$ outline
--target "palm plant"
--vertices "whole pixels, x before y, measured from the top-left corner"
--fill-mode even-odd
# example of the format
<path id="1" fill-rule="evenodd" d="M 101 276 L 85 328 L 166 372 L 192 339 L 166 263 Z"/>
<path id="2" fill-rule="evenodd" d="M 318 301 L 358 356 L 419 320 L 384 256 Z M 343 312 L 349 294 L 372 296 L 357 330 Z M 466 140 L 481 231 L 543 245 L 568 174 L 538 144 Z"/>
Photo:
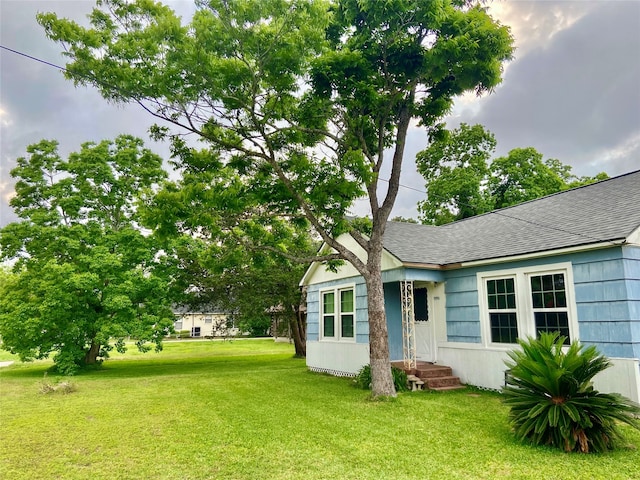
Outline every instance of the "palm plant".
<path id="1" fill-rule="evenodd" d="M 517 439 L 539 445 L 550 445 L 567 451 L 592 452 L 602 452 L 613 448 L 623 439 L 619 429 L 621 422 L 640 429 L 640 406 L 618 394 L 605 394 L 594 390 L 591 382 L 594 376 L 610 366 L 609 360 L 598 352 L 594 346 L 585 347 L 576 342 L 563 349 L 565 338 L 557 333 L 542 333 L 538 339 L 532 338 L 517 341 L 522 349 L 509 352 L 510 361 L 505 362 L 509 370 L 507 384 L 503 390 L 505 404 L 510 407 L 510 421 Z"/>

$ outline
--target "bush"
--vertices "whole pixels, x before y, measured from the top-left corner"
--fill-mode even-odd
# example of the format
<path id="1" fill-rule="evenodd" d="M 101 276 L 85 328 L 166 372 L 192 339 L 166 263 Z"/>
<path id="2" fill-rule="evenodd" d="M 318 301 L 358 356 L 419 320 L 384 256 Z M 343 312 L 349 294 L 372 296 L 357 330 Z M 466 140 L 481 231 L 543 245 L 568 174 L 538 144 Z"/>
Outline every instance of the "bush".
<path id="1" fill-rule="evenodd" d="M 507 377 L 507 385 L 503 390 L 505 404 L 510 407 L 510 421 L 517 439 L 539 445 L 549 445 L 570 452 L 601 452 L 612 449 L 623 439 L 618 427 L 619 421 L 640 429 L 638 418 L 640 407 L 636 404 L 618 394 L 604 394 L 594 390 L 591 382 L 594 376 L 610 366 L 609 359 L 599 354 L 594 346 L 585 347 L 576 342 L 563 351 L 564 338 L 557 333 L 542 333 L 539 339 L 530 338 L 517 341 L 523 349 L 509 352 L 510 361 L 505 362 L 510 371 Z"/>
<path id="2" fill-rule="evenodd" d="M 354 382 L 359 388 L 366 389 L 371 389 L 371 369 L 370 365 L 364 365 L 356 375 Z M 391 369 L 392 374 L 396 391 L 408 391 L 408 385 L 407 374 L 402 369 L 392 366 Z"/>

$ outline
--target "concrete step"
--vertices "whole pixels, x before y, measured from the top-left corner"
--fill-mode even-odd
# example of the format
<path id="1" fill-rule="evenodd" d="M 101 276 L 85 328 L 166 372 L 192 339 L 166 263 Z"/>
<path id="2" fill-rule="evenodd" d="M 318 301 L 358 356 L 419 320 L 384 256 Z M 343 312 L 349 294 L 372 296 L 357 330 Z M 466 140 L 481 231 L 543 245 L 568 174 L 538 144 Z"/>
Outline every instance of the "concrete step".
<path id="1" fill-rule="evenodd" d="M 462 389 L 466 388 L 466 386 L 462 384 L 457 384 L 459 385 L 453 385 L 449 386 L 441 387 L 430 388 L 430 390 L 439 391 L 448 391 L 453 390 Z"/>
<path id="2" fill-rule="evenodd" d="M 452 376 L 452 370 L 450 367 L 442 365 L 430 365 L 416 368 L 416 372 L 415 375 L 423 379 L 430 378 L 445 377 Z"/>
<path id="3" fill-rule="evenodd" d="M 426 378 L 422 380 L 425 382 L 425 386 L 430 389 L 435 389 L 445 387 L 461 386 L 459 377 L 453 376 L 444 376 L 442 377 Z"/>

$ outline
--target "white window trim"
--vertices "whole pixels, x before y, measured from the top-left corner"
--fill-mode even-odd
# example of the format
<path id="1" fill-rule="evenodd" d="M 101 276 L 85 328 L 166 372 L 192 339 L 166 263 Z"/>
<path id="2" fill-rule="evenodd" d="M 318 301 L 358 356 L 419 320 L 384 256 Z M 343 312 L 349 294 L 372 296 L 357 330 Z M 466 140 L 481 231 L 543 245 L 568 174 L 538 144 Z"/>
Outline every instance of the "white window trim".
<path id="1" fill-rule="evenodd" d="M 565 289 L 570 337 L 570 342 L 573 343 L 579 339 L 577 309 L 575 299 L 575 291 L 572 267 L 570 262 L 558 263 L 491 271 L 484 271 L 476 273 L 478 292 L 482 340 L 482 344 L 486 347 L 503 350 L 512 350 L 515 344 L 505 343 L 495 343 L 491 342 L 490 318 L 488 305 L 486 284 L 487 280 L 492 280 L 502 278 L 514 278 L 515 284 L 518 338 L 524 339 L 529 336 L 536 337 L 534 309 L 531 295 L 530 280 L 531 276 L 561 273 L 565 275 Z"/>
<path id="2" fill-rule="evenodd" d="M 356 288 L 355 284 L 346 284 L 319 290 L 319 309 L 320 313 L 319 318 L 319 337 L 320 341 L 328 342 L 355 343 L 357 334 L 356 329 Z M 342 337 L 342 313 L 340 309 L 340 292 L 346 290 L 353 290 L 353 337 Z M 334 329 L 335 337 L 324 337 L 324 293 L 334 293 L 334 315 L 335 319 Z"/>

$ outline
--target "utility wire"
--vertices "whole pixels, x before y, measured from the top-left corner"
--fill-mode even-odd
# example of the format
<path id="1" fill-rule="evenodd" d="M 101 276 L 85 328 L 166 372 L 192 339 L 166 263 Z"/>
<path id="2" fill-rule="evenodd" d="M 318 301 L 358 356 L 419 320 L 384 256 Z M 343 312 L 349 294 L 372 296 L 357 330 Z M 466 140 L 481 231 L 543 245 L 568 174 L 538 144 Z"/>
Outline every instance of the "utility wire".
<path id="1" fill-rule="evenodd" d="M 539 227 L 545 228 L 563 233 L 601 242 L 605 241 L 614 244 L 614 242 L 593 237 L 585 234 L 569 231 L 555 226 L 543 224 L 526 219 L 506 214 L 501 211 L 494 210 L 490 212 L 485 212 L 486 215 L 490 214 L 502 216 L 514 220 L 519 221 Z M 180 111 L 173 106 L 164 104 L 155 99 L 144 97 L 136 97 L 133 92 L 129 92 L 119 87 L 105 83 L 92 76 L 78 74 L 74 74 L 105 87 L 110 88 L 120 93 L 131 95 L 141 107 L 153 114 L 150 109 L 140 102 L 146 100 L 164 108 L 168 108 L 176 111 Z M 0 44 L 0 48 L 15 54 L 57 69 L 64 72 L 70 73 L 67 68 Z M 424 190 L 413 187 L 407 185 L 399 184 L 400 187 L 423 194 L 428 198 L 429 194 Z M 380 180 L 388 183 L 389 179 L 378 177 Z M 448 200 L 444 196 L 434 196 L 443 200 Z M 459 203 L 463 206 L 473 207 L 471 204 Z"/>

